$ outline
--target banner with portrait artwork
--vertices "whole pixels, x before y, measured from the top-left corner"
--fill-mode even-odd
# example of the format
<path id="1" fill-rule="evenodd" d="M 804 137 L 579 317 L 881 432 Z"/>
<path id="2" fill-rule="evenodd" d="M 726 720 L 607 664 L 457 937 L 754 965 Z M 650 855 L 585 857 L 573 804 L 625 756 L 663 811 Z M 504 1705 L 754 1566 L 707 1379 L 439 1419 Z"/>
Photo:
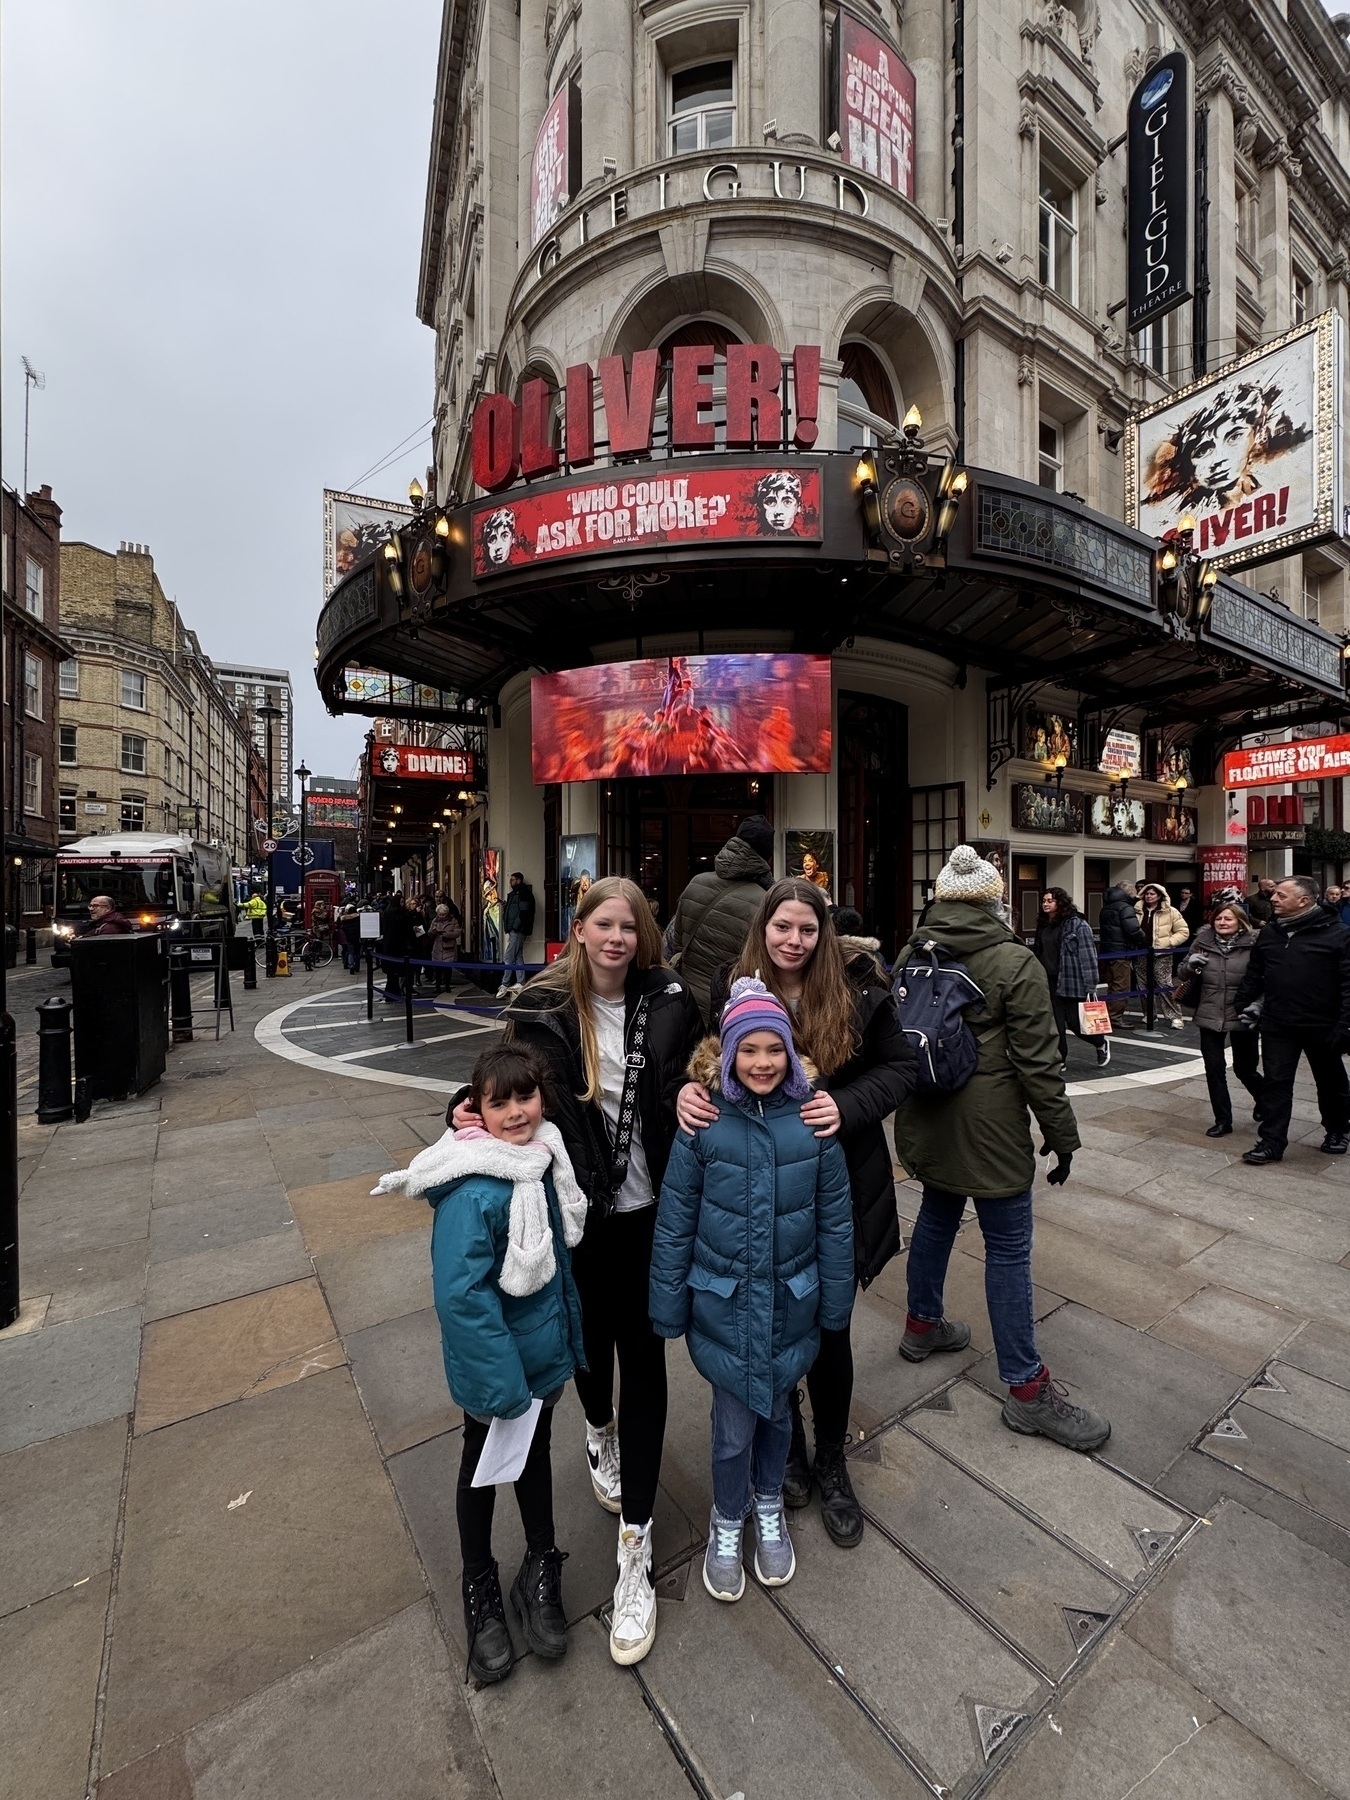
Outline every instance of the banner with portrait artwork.
<path id="1" fill-rule="evenodd" d="M 1078 752 L 1077 721 L 1069 714 L 1029 708 L 1022 715 L 1022 756 L 1029 760 L 1051 766 L 1077 766 Z"/>
<path id="2" fill-rule="evenodd" d="M 1201 847 L 1197 853 L 1200 866 L 1203 904 L 1207 908 L 1218 894 L 1227 889 L 1234 889 L 1243 897 L 1247 891 L 1247 853 L 1241 846 L 1214 845 Z"/>
<path id="3" fill-rule="evenodd" d="M 1152 802 L 1150 806 L 1150 820 L 1149 839 L 1156 844 L 1175 846 L 1193 846 L 1198 840 L 1197 809 L 1188 807 L 1178 809 L 1172 802 Z"/>
<path id="4" fill-rule="evenodd" d="M 569 937 L 577 908 L 598 875 L 599 838 L 596 834 L 565 835 L 560 838 L 558 866 L 560 935 L 564 940 Z"/>
<path id="5" fill-rule="evenodd" d="M 833 905 L 835 870 L 835 834 L 830 829 L 791 830 L 784 833 L 784 877 L 800 879 L 820 888 Z"/>
<path id="6" fill-rule="evenodd" d="M 413 509 L 405 504 L 326 489 L 323 493 L 324 521 L 324 594 L 330 595 L 335 585 L 360 562 L 370 556 L 414 515 Z"/>
<path id="7" fill-rule="evenodd" d="M 1194 522 L 1194 550 L 1221 567 L 1243 567 L 1287 554 L 1296 547 L 1334 537 L 1340 530 L 1343 451 L 1341 409 L 1343 329 L 1339 315 L 1329 313 L 1132 416 L 1126 442 L 1126 513 L 1128 523 L 1159 539 L 1177 531 L 1186 517 Z"/>
<path id="8" fill-rule="evenodd" d="M 1064 835 L 1081 835 L 1084 830 L 1084 796 L 1067 790 L 1058 790 L 1053 783 L 1043 784 L 1024 783 L 1013 786 L 1013 820 L 1015 829 L 1028 832 L 1043 832 Z"/>
<path id="9" fill-rule="evenodd" d="M 1093 795 L 1088 805 L 1086 821 L 1087 836 L 1137 840 L 1143 838 L 1146 824 L 1145 803 L 1135 798 L 1121 798 L 1111 794 Z"/>

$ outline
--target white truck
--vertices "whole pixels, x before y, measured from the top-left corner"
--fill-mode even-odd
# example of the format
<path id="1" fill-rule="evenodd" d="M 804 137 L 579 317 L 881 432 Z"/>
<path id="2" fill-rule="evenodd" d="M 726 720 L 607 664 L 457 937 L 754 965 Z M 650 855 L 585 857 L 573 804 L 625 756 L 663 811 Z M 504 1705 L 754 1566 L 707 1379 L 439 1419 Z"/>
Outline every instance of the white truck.
<path id="1" fill-rule="evenodd" d="M 106 894 L 137 930 L 182 931 L 208 921 L 223 922 L 226 937 L 234 933 L 234 895 L 230 856 L 226 847 L 181 836 L 160 836 L 141 831 L 92 836 L 63 845 L 58 852 L 52 963 L 58 967 L 70 964 L 70 941 L 89 920 L 88 904 L 93 895 Z"/>

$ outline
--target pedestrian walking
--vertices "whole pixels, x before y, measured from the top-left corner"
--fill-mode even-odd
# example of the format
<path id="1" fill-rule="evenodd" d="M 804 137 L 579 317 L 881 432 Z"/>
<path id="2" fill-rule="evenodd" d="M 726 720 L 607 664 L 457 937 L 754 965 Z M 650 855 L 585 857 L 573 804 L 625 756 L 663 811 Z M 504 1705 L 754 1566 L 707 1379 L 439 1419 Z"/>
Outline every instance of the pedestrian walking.
<path id="1" fill-rule="evenodd" d="M 738 962 L 715 977 L 710 997 L 719 1018 L 731 981 L 756 974 L 792 1017 L 795 1049 L 810 1064 L 815 1091 L 801 1108 L 801 1119 L 823 1137 L 837 1134 L 849 1172 L 854 1226 L 855 1279 L 866 1288 L 901 1247 L 892 1165 L 882 1124 L 911 1090 L 916 1074 L 915 1056 L 899 1025 L 886 975 L 869 952 L 845 953 L 830 923 L 828 902 L 818 885 L 790 877 L 764 895 Z M 809 1459 L 798 1390 L 790 1398 L 792 1433 L 784 1490 L 788 1508 L 803 1508 L 817 1489 L 826 1531 L 839 1547 L 852 1548 L 862 1540 L 864 1520 L 849 1477 L 845 1453 L 854 1374 L 850 1332 L 822 1324 L 820 1350 L 807 1375 L 815 1438 L 814 1464 Z M 712 1126 L 720 1110 L 706 1086 L 692 1080 L 680 1089 L 676 1105 L 681 1127 L 690 1132 Z"/>
<path id="2" fill-rule="evenodd" d="M 341 911 L 338 918 L 338 934 L 341 946 L 344 970 L 349 973 L 360 973 L 362 942 L 361 935 L 361 910 L 353 903 L 349 903 Z"/>
<path id="3" fill-rule="evenodd" d="M 676 1131 L 672 1100 L 703 1029 L 698 1009 L 686 984 L 661 961 L 659 934 L 640 888 L 623 878 L 594 881 L 580 898 L 565 954 L 526 983 L 503 1012 L 510 1042 L 530 1049 L 541 1061 L 557 1107 L 555 1118 L 589 1208 L 586 1231 L 573 1256 L 573 1273 L 581 1303 L 585 1363 L 575 1380 L 586 1418 L 585 1454 L 598 1503 L 619 1516 L 618 1565 L 610 1638 L 612 1659 L 625 1666 L 642 1660 L 654 1642 L 658 1617 L 652 1575 L 652 1524 L 667 1411 L 665 1343 L 652 1329 L 648 1300 L 657 1199 Z M 451 1101 L 452 1123 L 460 1128 L 478 1123 L 469 1100 Z M 614 1404 L 615 1360 L 620 1378 L 617 1416 Z"/>
<path id="4" fill-rule="evenodd" d="M 1242 1156 L 1245 1163 L 1257 1166 L 1281 1161 L 1286 1147 L 1293 1102 L 1293 1087 L 1300 1055 L 1306 1058 L 1314 1079 L 1324 1137 L 1320 1150 L 1327 1155 L 1344 1155 L 1350 1146 L 1350 1089 L 1342 1056 L 1350 1045 L 1350 931 L 1320 905 L 1318 884 L 1311 877 L 1293 876 L 1278 882 L 1271 897 L 1275 918 L 1260 929 L 1235 997 L 1239 1028 L 1259 1028 L 1263 1079 L 1258 1112 L 1258 1142 Z"/>
<path id="5" fill-rule="evenodd" d="M 899 1162 L 924 1187 L 908 1255 L 907 1319 L 899 1353 L 911 1362 L 969 1346 L 970 1327 L 944 1316 L 946 1270 L 968 1197 L 973 1200 L 985 1248 L 985 1290 L 1000 1380 L 1010 1389 L 1001 1416 L 1014 1432 L 1043 1435 L 1076 1450 L 1093 1451 L 1106 1441 L 1111 1429 L 1106 1419 L 1071 1403 L 1037 1352 L 1032 1304 L 1032 1190 L 1036 1164 L 1029 1117 L 1033 1113 L 1056 1162 L 1046 1178 L 1051 1186 L 1066 1183 L 1080 1140 L 1058 1057 L 1057 1030 L 1046 977 L 1034 956 L 1002 920 L 1003 877 L 969 845 L 959 845 L 936 878 L 936 896 L 922 927 L 922 940 L 932 939 L 963 964 L 984 995 L 985 1008 L 968 1021 L 978 1044 L 978 1064 L 969 1081 L 957 1091 L 923 1090 L 911 1094 L 896 1112 L 895 1141 Z"/>
<path id="6" fill-rule="evenodd" d="M 453 971 L 450 966 L 457 960 L 462 936 L 462 926 L 444 903 L 437 903 L 427 935 L 427 947 L 434 966 L 435 992 L 440 995 L 453 985 Z"/>
<path id="7" fill-rule="evenodd" d="M 1263 877 L 1258 878 L 1256 889 L 1247 898 L 1244 909 L 1254 925 L 1259 926 L 1270 922 L 1274 918 L 1273 897 L 1276 884 L 1273 878 Z"/>
<path id="8" fill-rule="evenodd" d="M 411 957 L 416 947 L 420 921 L 405 903 L 401 894 L 396 892 L 389 899 L 383 911 L 381 923 L 380 953 L 385 975 L 383 998 L 387 1001 L 403 998 L 403 959 Z"/>
<path id="9" fill-rule="evenodd" d="M 520 1047 L 498 1046 L 480 1056 L 472 1074 L 472 1106 L 483 1125 L 448 1132 L 403 1169 L 384 1176 L 374 1191 L 425 1195 L 435 1214 L 431 1242 L 433 1289 L 449 1391 L 465 1415 L 456 1499 L 469 1670 L 483 1684 L 501 1681 L 512 1672 L 513 1654 L 491 1540 L 496 1486 L 472 1485 L 493 1423 L 537 1414 L 525 1459 L 514 1484 L 527 1550 L 509 1594 L 530 1649 L 543 1660 L 560 1660 L 569 1644 L 561 1590 L 562 1555 L 555 1542 L 550 1446 L 553 1409 L 582 1360 L 582 1319 L 568 1254 L 583 1235 L 587 1207 L 556 1125 L 544 1122 L 544 1075 L 538 1059 Z"/>
<path id="10" fill-rule="evenodd" d="M 670 957 L 691 989 L 703 1017 L 711 1021 L 710 989 L 715 971 L 737 960 L 765 892 L 773 883 L 774 833 L 767 819 L 754 814 L 741 822 L 736 833 L 716 854 L 713 869 L 694 876 L 682 893 L 665 935 Z"/>
<path id="11" fill-rule="evenodd" d="M 1101 962 L 1106 974 L 1108 989 L 1107 1004 L 1114 1032 L 1126 1029 L 1127 993 L 1143 986 L 1144 964 L 1143 958 L 1118 956 L 1110 961 L 1111 954 L 1145 949 L 1147 942 L 1136 911 L 1134 885 L 1122 883 L 1107 889 L 1099 920 Z"/>
<path id="12" fill-rule="evenodd" d="M 1094 1037 L 1082 1031 L 1078 1006 L 1085 1000 L 1096 995 L 1098 980 L 1097 947 L 1090 927 L 1066 890 L 1058 886 L 1044 892 L 1032 950 L 1046 972 L 1058 1034 L 1061 1063 L 1067 1065 L 1067 1035 L 1071 1029 L 1079 1039 L 1093 1045 L 1099 1067 L 1110 1062 L 1110 1043 L 1108 1035 Z"/>
<path id="13" fill-rule="evenodd" d="M 532 888 L 524 880 L 523 874 L 517 871 L 510 875 L 508 891 L 503 910 L 503 925 L 505 940 L 503 979 L 497 997 L 505 998 L 512 988 L 524 986 L 524 945 L 534 930 L 536 903 Z"/>
<path id="14" fill-rule="evenodd" d="M 721 1035 L 701 1044 L 690 1067 L 703 1087 L 720 1095 L 719 1117 L 707 1130 L 677 1136 L 661 1191 L 652 1260 L 650 1303 L 653 1326 L 663 1338 L 686 1336 L 691 1360 L 712 1387 L 712 1510 L 703 1570 L 704 1585 L 713 1598 L 734 1603 L 744 1592 L 743 1533 L 752 1512 L 755 1526 L 754 1573 L 763 1586 L 783 1586 L 795 1573 L 795 1555 L 787 1525 L 783 1484 L 792 1433 L 789 1399 L 818 1354 L 821 1326 L 846 1333 L 854 1299 L 853 1223 L 847 1166 L 836 1136 L 818 1137 L 800 1115 L 812 1088 L 793 1045 L 793 1021 L 760 980 L 738 978 L 721 1017 Z"/>
<path id="15" fill-rule="evenodd" d="M 1170 952 L 1187 944 L 1191 934 L 1182 915 L 1172 904 L 1166 889 L 1157 883 L 1148 882 L 1142 886 L 1136 906 L 1138 921 L 1146 943 L 1154 949 L 1152 983 L 1155 994 L 1155 1015 L 1167 1016 L 1175 1030 L 1184 1028 L 1186 1021 L 1173 997 L 1173 957 Z"/>
<path id="16" fill-rule="evenodd" d="M 1226 1078 L 1225 1046 L 1231 1035 L 1233 1072 L 1255 1102 L 1260 1102 L 1262 1088 L 1257 1032 L 1239 1026 L 1237 995 L 1258 937 L 1250 921 L 1235 901 L 1219 906 L 1209 924 L 1201 927 L 1179 969 L 1196 1001 L 1195 1014 L 1213 1119 L 1205 1135 L 1212 1137 L 1230 1136 L 1233 1128 L 1232 1106 Z"/>

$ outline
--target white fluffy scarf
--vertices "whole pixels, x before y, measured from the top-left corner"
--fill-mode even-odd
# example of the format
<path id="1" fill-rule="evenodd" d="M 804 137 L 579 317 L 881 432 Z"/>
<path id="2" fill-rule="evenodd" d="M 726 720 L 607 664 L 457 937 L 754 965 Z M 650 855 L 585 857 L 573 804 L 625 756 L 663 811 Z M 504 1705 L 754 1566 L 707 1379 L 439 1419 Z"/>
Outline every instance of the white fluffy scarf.
<path id="1" fill-rule="evenodd" d="M 564 1240 L 569 1248 L 580 1242 L 587 1215 L 587 1200 L 577 1183 L 558 1128 L 545 1121 L 528 1144 L 516 1145 L 478 1133 L 463 1138 L 452 1131 L 416 1155 L 408 1167 L 385 1174 L 371 1193 L 380 1194 L 401 1190 L 412 1197 L 465 1176 L 484 1175 L 512 1182 L 507 1248 L 499 1282 L 504 1292 L 519 1297 L 540 1291 L 557 1273 L 544 1176 L 551 1166 L 560 1208 Z"/>

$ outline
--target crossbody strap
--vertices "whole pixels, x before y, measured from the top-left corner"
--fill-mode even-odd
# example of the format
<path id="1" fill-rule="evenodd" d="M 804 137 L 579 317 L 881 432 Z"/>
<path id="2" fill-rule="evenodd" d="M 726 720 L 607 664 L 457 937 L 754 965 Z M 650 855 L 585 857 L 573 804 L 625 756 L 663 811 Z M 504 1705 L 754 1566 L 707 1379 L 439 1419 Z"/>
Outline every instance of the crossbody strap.
<path id="1" fill-rule="evenodd" d="M 613 1188 L 616 1193 L 626 1178 L 637 1117 L 637 1094 L 639 1078 L 646 1061 L 644 1048 L 646 1035 L 649 998 L 645 996 L 640 1000 L 634 1019 L 630 1047 L 625 1058 L 625 1073 L 620 1099 L 618 1123 L 612 1146 L 612 1165 Z"/>

